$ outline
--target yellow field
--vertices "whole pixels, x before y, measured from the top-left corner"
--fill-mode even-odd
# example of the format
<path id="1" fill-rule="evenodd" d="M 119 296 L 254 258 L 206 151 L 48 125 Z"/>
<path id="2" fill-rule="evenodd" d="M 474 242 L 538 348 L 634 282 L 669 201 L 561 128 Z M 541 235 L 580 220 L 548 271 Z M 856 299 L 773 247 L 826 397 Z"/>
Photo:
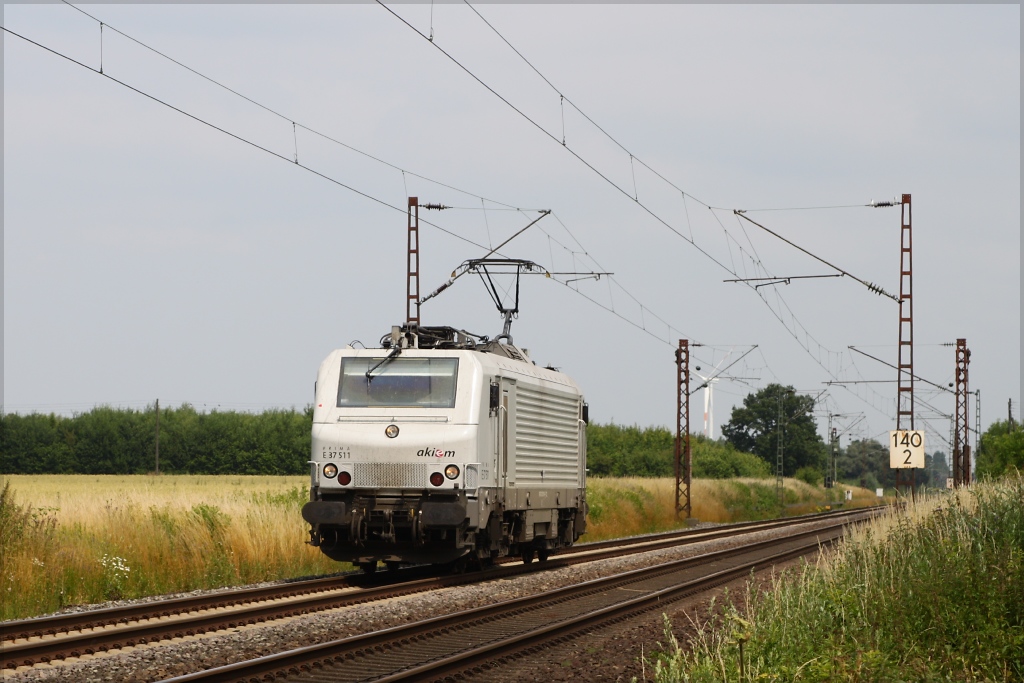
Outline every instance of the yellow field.
<path id="1" fill-rule="evenodd" d="M 4 619 L 51 611 L 70 604 L 256 582 L 338 571 L 339 565 L 304 543 L 309 538 L 298 510 L 308 498 L 308 477 L 258 476 L 122 476 L 42 475 L 3 477 L 23 513 L 16 520 L 5 500 L 0 551 L 0 589 L 4 597 L 0 614 Z"/>
<path id="2" fill-rule="evenodd" d="M 11 485 L 0 507 L 0 616 L 9 619 L 50 612 L 67 605 L 330 573 L 351 567 L 327 560 L 317 549 L 306 544 L 308 528 L 299 511 L 308 497 L 306 476 L 219 476 L 173 475 L 154 476 L 4 475 L 0 485 Z M 585 541 L 656 532 L 680 526 L 674 516 L 674 479 L 592 479 L 587 488 L 592 513 Z M 764 503 L 774 501 L 774 480 L 696 480 L 692 486 L 693 517 L 705 521 L 734 521 L 775 516 Z M 826 505 L 825 492 L 794 480 L 786 480 L 787 515 L 808 512 Z M 855 488 L 855 504 L 869 504 L 877 501 L 871 492 Z"/>

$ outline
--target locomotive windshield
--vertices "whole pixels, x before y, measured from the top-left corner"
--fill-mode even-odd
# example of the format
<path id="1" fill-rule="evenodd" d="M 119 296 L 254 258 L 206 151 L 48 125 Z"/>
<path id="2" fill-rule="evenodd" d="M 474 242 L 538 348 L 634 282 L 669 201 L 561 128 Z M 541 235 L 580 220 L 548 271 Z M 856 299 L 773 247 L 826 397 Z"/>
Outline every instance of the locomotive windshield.
<path id="1" fill-rule="evenodd" d="M 458 358 L 414 358 L 396 357 L 382 364 L 383 358 L 343 358 L 337 403 L 337 407 L 374 407 L 378 406 L 436 408 L 452 408 L 455 404 Z M 367 373 L 376 366 L 371 376 L 367 378 Z"/>

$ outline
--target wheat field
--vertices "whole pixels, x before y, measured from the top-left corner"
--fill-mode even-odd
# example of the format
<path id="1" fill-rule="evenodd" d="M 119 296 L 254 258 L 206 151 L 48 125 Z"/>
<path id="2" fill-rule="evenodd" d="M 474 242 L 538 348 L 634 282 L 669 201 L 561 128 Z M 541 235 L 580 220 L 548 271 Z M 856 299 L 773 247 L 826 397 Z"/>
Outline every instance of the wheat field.
<path id="1" fill-rule="evenodd" d="M 325 574 L 350 569 L 350 565 L 333 562 L 308 544 L 308 527 L 299 512 L 308 495 L 307 476 L 114 475 L 11 475 L 2 477 L 0 511 L 0 619 L 10 619 L 48 613 L 70 605 Z M 585 541 L 664 531 L 684 525 L 674 514 L 674 479 L 591 479 L 588 485 L 590 520 Z M 774 480 L 695 480 L 692 487 L 693 517 L 704 521 L 725 522 L 776 516 Z M 786 480 L 787 514 L 797 514 L 825 507 L 827 492 L 794 480 Z M 856 490 L 855 504 L 874 503 L 874 493 Z"/>
<path id="2" fill-rule="evenodd" d="M 5 619 L 52 611 L 67 605 L 328 573 L 343 568 L 306 544 L 308 528 L 298 512 L 308 497 L 306 476 L 148 476 L 18 475 L 3 477 L 8 486 L 3 507 L 0 566 L 0 589 L 4 597 L 0 614 Z"/>

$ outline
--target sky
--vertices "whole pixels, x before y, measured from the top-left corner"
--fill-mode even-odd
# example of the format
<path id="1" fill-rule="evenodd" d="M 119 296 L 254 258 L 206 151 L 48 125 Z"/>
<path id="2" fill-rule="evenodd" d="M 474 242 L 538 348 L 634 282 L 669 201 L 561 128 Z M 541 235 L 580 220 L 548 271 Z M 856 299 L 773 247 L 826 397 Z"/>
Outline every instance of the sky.
<path id="1" fill-rule="evenodd" d="M 405 319 L 407 196 L 453 208 L 420 212 L 421 295 L 441 285 L 467 259 L 480 258 L 535 219 L 543 218 L 499 251 L 563 275 L 523 277 L 513 337 L 540 364 L 557 366 L 581 385 L 597 422 L 675 427 L 677 340 L 691 340 L 693 372 L 723 372 L 714 389 L 714 436 L 746 394 L 778 382 L 818 398 L 815 415 L 823 436 L 830 421 L 848 438 L 886 438 L 896 419 L 896 363 L 899 305 L 859 281 L 898 296 L 901 208 L 866 205 L 912 195 L 915 367 L 917 416 L 928 450 L 948 450 L 956 338 L 971 348 L 970 391 L 980 390 L 982 427 L 1020 411 L 1020 5 L 698 5 L 361 3 L 324 5 L 89 5 L 45 4 L 4 4 L 3 26 L 81 64 L 8 34 L 4 36 L 3 410 L 78 413 L 98 404 L 143 409 L 155 402 L 214 410 L 301 409 L 312 400 L 316 367 L 332 349 L 358 341 L 369 347 Z M 421 322 L 496 336 L 503 322 L 478 278 L 468 276 L 421 307 Z M 691 431 L 703 431 L 703 390 L 691 395 Z"/>

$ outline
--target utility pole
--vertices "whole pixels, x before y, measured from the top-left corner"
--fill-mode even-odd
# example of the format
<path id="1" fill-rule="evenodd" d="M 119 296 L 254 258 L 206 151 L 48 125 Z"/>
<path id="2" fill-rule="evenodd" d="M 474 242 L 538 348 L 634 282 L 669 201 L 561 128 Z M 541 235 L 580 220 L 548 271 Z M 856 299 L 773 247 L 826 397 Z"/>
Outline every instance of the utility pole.
<path id="1" fill-rule="evenodd" d="M 896 432 L 907 429 L 914 431 L 914 382 L 913 359 L 913 305 L 912 282 L 912 227 L 911 194 L 903 194 L 901 206 L 900 294 L 898 364 L 897 409 Z M 913 500 L 915 497 L 915 470 L 910 468 L 908 477 L 902 469 L 896 469 L 896 487 L 898 492 L 901 486 L 909 489 Z"/>
<path id="2" fill-rule="evenodd" d="M 156 425 L 155 432 L 155 474 L 160 475 L 159 464 L 159 448 L 160 426 L 160 415 L 159 400 L 157 397 L 155 404 Z"/>
<path id="3" fill-rule="evenodd" d="M 975 389 L 975 428 L 974 451 L 976 457 L 980 448 L 981 426 L 980 390 L 981 389 Z"/>
<path id="4" fill-rule="evenodd" d="M 830 435 L 831 451 L 830 476 L 827 477 L 827 487 L 830 488 L 834 487 L 837 479 L 837 463 L 839 447 L 837 428 L 833 427 L 832 426 Z"/>
<path id="5" fill-rule="evenodd" d="M 970 482 L 970 457 L 971 449 L 969 441 L 968 384 L 968 367 L 970 360 L 970 351 L 966 345 L 966 340 L 961 338 L 956 340 L 956 369 L 955 373 L 956 393 L 956 403 L 953 453 L 953 473 L 954 487 L 967 486 Z"/>
<path id="6" fill-rule="evenodd" d="M 784 390 L 780 389 L 778 396 L 777 440 L 776 484 L 777 496 L 780 509 L 780 515 L 782 515 L 784 510 L 784 490 L 783 467 L 783 404 Z"/>
<path id="7" fill-rule="evenodd" d="M 410 327 L 414 325 L 418 326 L 420 322 L 420 301 L 419 297 L 420 273 L 418 219 L 418 197 L 408 197 L 408 239 L 407 262 L 407 315 L 406 322 Z"/>
<path id="8" fill-rule="evenodd" d="M 684 510 L 689 519 L 692 513 L 691 500 L 691 472 L 692 458 L 690 438 L 689 407 L 690 385 L 689 368 L 689 340 L 681 339 L 675 353 L 677 369 L 677 433 L 675 441 L 675 467 L 676 487 L 675 502 L 677 519 Z"/>
<path id="9" fill-rule="evenodd" d="M 948 445 L 949 453 L 949 462 L 950 472 L 952 473 L 954 465 L 954 455 L 955 449 L 954 445 L 955 439 L 956 421 L 955 412 L 950 422 L 950 428 Z"/>
<path id="10" fill-rule="evenodd" d="M 831 461 L 834 457 L 834 452 L 833 445 L 835 438 L 835 430 L 832 425 L 833 423 L 833 414 L 828 412 L 828 428 L 827 432 L 829 435 L 829 452 L 830 462 L 827 464 L 824 476 L 824 489 L 832 488 L 832 478 L 831 474 L 832 470 Z"/>

